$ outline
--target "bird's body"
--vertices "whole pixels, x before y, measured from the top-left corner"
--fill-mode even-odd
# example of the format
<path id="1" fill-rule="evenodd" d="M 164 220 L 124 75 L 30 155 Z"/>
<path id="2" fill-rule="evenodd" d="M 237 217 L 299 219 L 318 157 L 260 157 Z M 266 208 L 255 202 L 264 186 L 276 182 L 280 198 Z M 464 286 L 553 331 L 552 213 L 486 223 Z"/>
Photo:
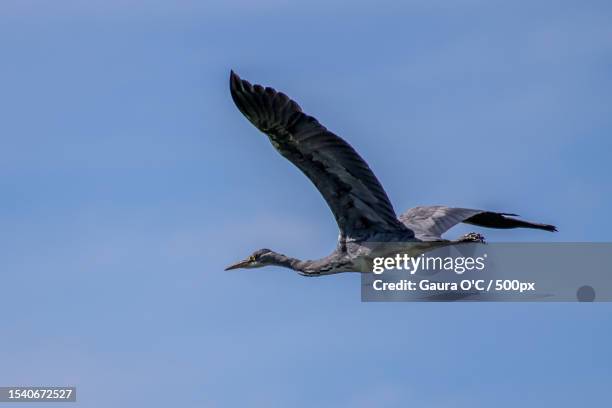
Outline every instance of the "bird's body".
<path id="1" fill-rule="evenodd" d="M 556 231 L 553 225 L 534 223 L 514 218 L 513 214 L 440 206 L 416 207 L 397 217 L 392 205 L 379 181 L 366 163 L 348 143 L 328 130 L 314 118 L 303 113 L 299 105 L 282 93 L 259 85 L 252 85 L 232 72 L 230 78 L 230 91 L 235 104 L 253 125 L 266 134 L 275 148 L 305 174 L 320 192 L 333 213 L 340 230 L 337 248 L 328 256 L 317 260 L 302 261 L 265 249 L 256 251 L 247 259 L 230 266 L 225 269 L 251 268 L 269 265 L 277 265 L 292 269 L 305 276 L 317 276 L 345 272 L 371 272 L 372 258 L 391 255 L 390 251 L 402 247 L 402 251 L 416 255 L 436 247 L 465 242 L 484 242 L 480 234 L 471 233 L 453 241 L 444 240 L 441 235 L 453 226 L 462 222 L 480 226 L 496 228 L 515 228 L 520 227 Z"/>

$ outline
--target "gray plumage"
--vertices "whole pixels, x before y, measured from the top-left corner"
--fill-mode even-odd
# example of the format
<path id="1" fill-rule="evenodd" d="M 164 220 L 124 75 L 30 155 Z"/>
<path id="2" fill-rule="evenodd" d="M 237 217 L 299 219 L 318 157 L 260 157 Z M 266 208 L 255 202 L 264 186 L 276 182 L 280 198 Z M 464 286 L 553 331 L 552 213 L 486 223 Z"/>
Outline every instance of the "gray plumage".
<path id="1" fill-rule="evenodd" d="M 530 222 L 514 218 L 517 214 L 501 213 L 473 209 L 457 208 L 452 208 L 444 206 L 420 206 L 408 210 L 399 216 L 400 221 L 407 227 L 414 231 L 416 238 L 426 241 L 440 240 L 443 233 L 459 223 L 464 223 L 484 227 L 504 229 L 515 228 L 527 228 L 540 229 L 552 232 L 557 230 L 555 226 Z"/>
<path id="2" fill-rule="evenodd" d="M 412 208 L 398 218 L 389 199 L 382 186 L 368 165 L 348 143 L 324 127 L 313 117 L 303 113 L 299 105 L 284 94 L 271 88 L 251 84 L 231 71 L 230 88 L 232 98 L 237 107 L 250 122 L 267 136 L 277 151 L 302 171 L 318 189 L 333 213 L 340 231 L 337 249 L 327 257 L 312 261 L 302 261 L 265 249 L 256 251 L 248 258 L 228 267 L 227 269 L 250 268 L 268 265 L 276 265 L 291 268 L 306 276 L 312 276 L 351 271 L 368 272 L 371 259 L 376 252 L 375 243 L 398 242 L 413 242 L 421 248 L 428 247 L 424 243 L 435 245 L 444 243 L 479 242 L 483 240 L 479 234 L 469 234 L 455 241 L 442 240 L 441 235 L 451 227 L 462 222 L 492 228 L 536 228 L 555 232 L 554 226 L 529 222 L 508 217 L 512 214 L 438 206 Z"/>
<path id="3" fill-rule="evenodd" d="M 230 86 L 232 98 L 238 108 L 254 126 L 266 134 L 273 145 L 281 154 L 301 170 L 315 185 L 331 209 L 338 224 L 341 234 L 347 237 L 358 238 L 369 234 L 373 231 L 384 231 L 393 232 L 404 229 L 407 234 L 410 233 L 397 218 L 394 210 L 383 188 L 367 164 L 349 144 L 328 130 L 313 117 L 303 113 L 299 105 L 290 99 L 284 94 L 273 89 L 251 84 L 232 73 Z"/>

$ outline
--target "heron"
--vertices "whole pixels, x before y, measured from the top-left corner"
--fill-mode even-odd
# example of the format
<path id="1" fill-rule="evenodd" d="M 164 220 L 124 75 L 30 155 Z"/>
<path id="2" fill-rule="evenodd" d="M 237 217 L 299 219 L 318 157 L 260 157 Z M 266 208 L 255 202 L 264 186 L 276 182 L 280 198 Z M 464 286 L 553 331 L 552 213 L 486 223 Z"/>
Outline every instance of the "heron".
<path id="1" fill-rule="evenodd" d="M 364 159 L 343 139 L 330 131 L 315 118 L 306 114 L 296 102 L 283 93 L 272 88 L 250 83 L 230 71 L 230 94 L 237 108 L 255 127 L 265 134 L 276 150 L 306 175 L 318 190 L 331 210 L 339 229 L 337 246 L 330 255 L 314 260 L 301 260 L 267 249 L 256 250 L 245 259 L 228 266 L 225 270 L 244 268 L 256 268 L 272 265 L 288 268 L 304 276 L 318 276 L 349 272 L 371 272 L 371 261 L 375 251 L 386 243 L 410 243 L 418 252 L 439 246 L 466 243 L 485 243 L 482 234 L 472 232 L 453 240 L 442 239 L 442 234 L 460 222 L 481 227 L 506 229 L 519 228 L 533 228 L 552 232 L 558 229 L 553 225 L 531 222 L 516 218 L 517 214 L 437 205 L 433 206 L 421 206 L 410 209 L 398 217 L 384 189 Z"/>

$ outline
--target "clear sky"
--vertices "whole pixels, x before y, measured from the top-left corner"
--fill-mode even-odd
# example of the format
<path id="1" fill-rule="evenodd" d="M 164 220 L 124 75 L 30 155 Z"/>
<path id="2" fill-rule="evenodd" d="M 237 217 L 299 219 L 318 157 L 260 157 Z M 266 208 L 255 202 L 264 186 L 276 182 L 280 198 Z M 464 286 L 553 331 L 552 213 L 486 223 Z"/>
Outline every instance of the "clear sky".
<path id="1" fill-rule="evenodd" d="M 561 232 L 479 230 L 491 241 L 611 241 L 612 171 L 612 4 L 608 1 L 309 1 L 215 1 L 107 0 L 71 1 L 1 0 L 0 5 L 0 274 L 0 385 L 77 385 L 79 407 L 501 407 L 555 407 L 604 406 L 612 383 L 612 307 L 608 304 L 361 304 L 358 277 L 354 273 L 308 280 L 281 268 L 223 272 L 223 267 L 264 246 L 302 259 L 324 256 L 334 248 L 338 230 L 326 205 L 309 181 L 274 149 L 236 110 L 227 91 L 230 68 L 249 80 L 282 89 L 329 128 L 347 139 L 366 159 L 384 185 L 398 213 L 414 205 L 441 204 L 514 212 L 532 220 L 557 224 Z M 449 232 L 451 237 L 474 229 L 460 227 Z"/>

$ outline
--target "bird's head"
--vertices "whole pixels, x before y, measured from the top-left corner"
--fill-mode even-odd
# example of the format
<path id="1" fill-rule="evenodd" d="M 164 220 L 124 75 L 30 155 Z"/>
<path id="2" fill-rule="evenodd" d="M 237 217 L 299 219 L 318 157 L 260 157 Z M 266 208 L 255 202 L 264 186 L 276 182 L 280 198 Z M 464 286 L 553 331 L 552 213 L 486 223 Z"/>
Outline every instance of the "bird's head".
<path id="1" fill-rule="evenodd" d="M 275 252 L 268 249 L 259 249 L 251 254 L 250 256 L 245 259 L 235 263 L 225 268 L 226 271 L 241 268 L 257 268 L 262 267 L 268 265 L 273 265 L 277 264 L 279 254 L 275 253 Z"/>

